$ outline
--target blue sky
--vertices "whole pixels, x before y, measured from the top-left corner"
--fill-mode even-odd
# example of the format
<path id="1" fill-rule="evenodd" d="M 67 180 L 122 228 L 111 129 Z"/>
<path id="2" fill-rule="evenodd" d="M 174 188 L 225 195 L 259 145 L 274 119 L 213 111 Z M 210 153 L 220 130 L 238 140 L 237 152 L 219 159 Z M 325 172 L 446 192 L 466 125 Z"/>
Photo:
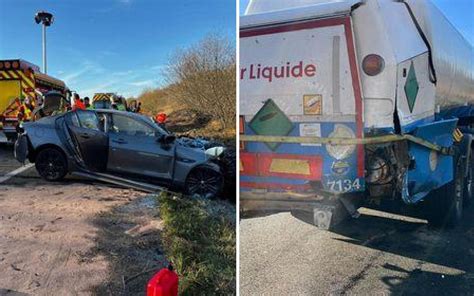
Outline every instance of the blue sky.
<path id="1" fill-rule="evenodd" d="M 48 53 L 48 74 L 65 81 L 72 90 L 77 90 L 82 96 L 86 95 L 91 96 L 94 92 L 107 91 L 117 92 L 127 97 L 138 94 L 145 89 L 162 85 L 162 71 L 175 48 L 187 46 L 197 42 L 208 33 L 215 32 L 228 36 L 231 40 L 235 40 L 235 0 L 114 0 L 0 0 L 0 59 L 13 58 L 21 58 L 34 63 L 41 67 L 42 63 L 41 42 L 41 27 L 34 22 L 34 14 L 41 9 L 55 14 L 54 24 L 47 29 Z"/>
<path id="2" fill-rule="evenodd" d="M 435 4 L 445 15 L 450 21 L 473 46 L 474 44 L 474 0 L 432 0 Z M 240 0 L 239 5 L 240 14 L 244 14 L 246 7 L 250 0 Z"/>

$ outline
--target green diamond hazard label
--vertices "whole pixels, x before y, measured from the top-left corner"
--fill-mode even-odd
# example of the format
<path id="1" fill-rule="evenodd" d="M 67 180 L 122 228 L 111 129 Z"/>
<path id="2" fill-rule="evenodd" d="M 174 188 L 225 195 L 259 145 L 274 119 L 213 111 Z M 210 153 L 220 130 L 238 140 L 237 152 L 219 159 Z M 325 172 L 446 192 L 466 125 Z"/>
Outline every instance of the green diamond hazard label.
<path id="1" fill-rule="evenodd" d="M 406 82 L 404 88 L 410 112 L 413 112 L 413 110 L 418 92 L 419 88 L 413 62 L 411 62 L 411 65 L 408 74 Z"/>
<path id="2" fill-rule="evenodd" d="M 258 135 L 275 136 L 285 136 L 289 134 L 293 128 L 293 124 L 290 120 L 284 113 L 276 104 L 272 99 L 268 99 L 261 108 L 252 119 L 249 124 L 250 128 Z M 279 145 L 279 143 L 265 143 L 271 150 L 275 150 Z"/>

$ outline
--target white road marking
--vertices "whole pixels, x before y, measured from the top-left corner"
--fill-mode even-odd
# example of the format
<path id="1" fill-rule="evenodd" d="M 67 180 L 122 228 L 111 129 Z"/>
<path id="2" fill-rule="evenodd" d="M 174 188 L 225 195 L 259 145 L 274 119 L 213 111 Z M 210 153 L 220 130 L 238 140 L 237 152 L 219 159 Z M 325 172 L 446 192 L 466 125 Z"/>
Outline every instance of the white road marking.
<path id="1" fill-rule="evenodd" d="M 34 164 L 28 164 L 26 165 L 25 165 L 12 171 L 1 177 L 0 178 L 0 183 L 2 183 L 8 180 L 16 175 L 21 173 L 25 171 L 34 166 Z"/>

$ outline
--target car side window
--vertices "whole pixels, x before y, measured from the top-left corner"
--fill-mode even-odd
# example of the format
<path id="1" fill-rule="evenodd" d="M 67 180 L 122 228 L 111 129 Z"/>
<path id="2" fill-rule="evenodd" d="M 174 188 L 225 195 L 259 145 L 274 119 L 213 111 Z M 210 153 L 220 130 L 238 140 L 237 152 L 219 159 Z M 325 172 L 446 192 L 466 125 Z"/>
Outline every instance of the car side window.
<path id="1" fill-rule="evenodd" d="M 134 136 L 155 136 L 155 130 L 151 127 L 145 124 L 134 119 L 123 115 L 113 114 L 112 119 L 112 124 L 110 125 L 109 132 L 127 135 Z"/>
<path id="2" fill-rule="evenodd" d="M 81 127 L 95 130 L 100 131 L 100 124 L 97 116 L 95 112 L 89 111 L 77 110 L 76 113 L 80 123 Z"/>

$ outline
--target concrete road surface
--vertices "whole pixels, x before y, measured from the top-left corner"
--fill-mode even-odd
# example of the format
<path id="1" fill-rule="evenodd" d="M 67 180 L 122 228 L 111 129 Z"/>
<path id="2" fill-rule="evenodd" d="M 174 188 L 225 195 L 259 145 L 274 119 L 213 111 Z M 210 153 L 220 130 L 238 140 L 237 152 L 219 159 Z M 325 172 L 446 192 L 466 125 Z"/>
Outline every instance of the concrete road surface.
<path id="1" fill-rule="evenodd" d="M 363 209 L 360 218 L 347 221 L 334 232 L 322 231 L 294 217 L 289 213 L 281 213 L 262 217 L 240 220 L 240 295 L 474 295 L 474 206 L 466 212 L 462 226 L 452 230 L 444 229 L 438 230 L 430 228 L 424 221 Z"/>

